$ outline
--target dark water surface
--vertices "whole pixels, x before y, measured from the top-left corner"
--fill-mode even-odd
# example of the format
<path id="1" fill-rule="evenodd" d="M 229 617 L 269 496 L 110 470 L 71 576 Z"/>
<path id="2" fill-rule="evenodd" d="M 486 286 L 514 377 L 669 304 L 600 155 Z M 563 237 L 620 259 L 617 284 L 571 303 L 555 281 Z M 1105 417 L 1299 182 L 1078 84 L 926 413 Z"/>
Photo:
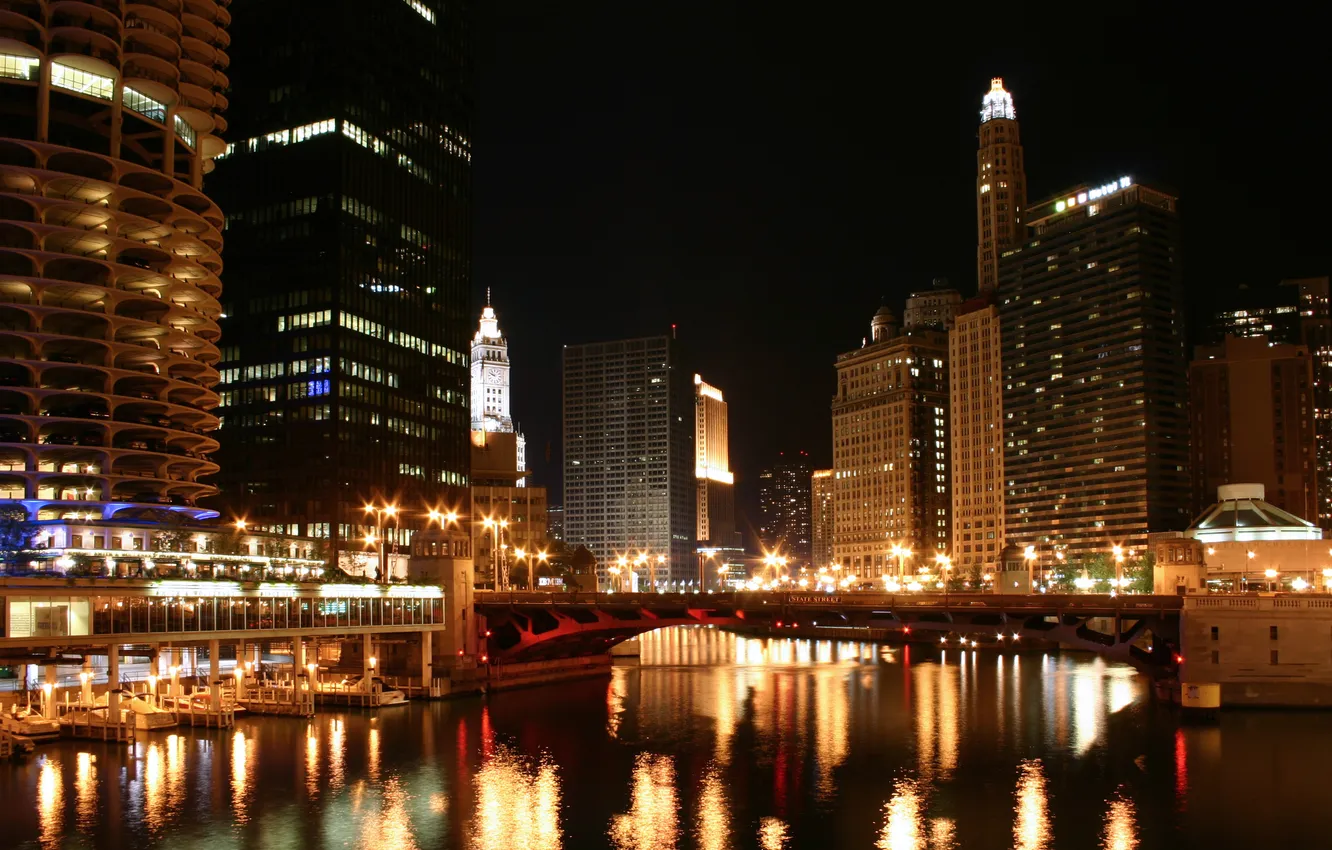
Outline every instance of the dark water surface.
<path id="1" fill-rule="evenodd" d="M 1228 713 L 1212 728 L 1180 727 L 1172 710 L 1151 701 L 1148 685 L 1131 670 L 1084 656 L 922 650 L 831 642 L 747 639 L 711 629 L 680 629 L 645 636 L 642 666 L 617 666 L 612 677 L 449 702 L 415 704 L 379 712 L 325 711 L 312 720 L 255 717 L 239 720 L 234 730 L 152 732 L 130 747 L 78 742 L 50 744 L 23 763 L 0 765 L 0 847 L 324 848 L 644 848 L 874 848 L 914 850 L 1332 847 L 1328 773 L 1332 765 L 1332 715 L 1320 713 Z"/>

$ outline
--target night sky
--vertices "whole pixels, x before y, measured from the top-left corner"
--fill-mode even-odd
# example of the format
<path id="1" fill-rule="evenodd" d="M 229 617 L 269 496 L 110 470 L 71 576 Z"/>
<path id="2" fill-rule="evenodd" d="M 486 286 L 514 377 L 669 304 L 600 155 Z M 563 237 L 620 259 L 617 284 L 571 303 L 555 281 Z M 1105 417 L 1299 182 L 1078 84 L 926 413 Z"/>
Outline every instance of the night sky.
<path id="1" fill-rule="evenodd" d="M 1198 316 L 1211 297 L 1244 281 L 1255 287 L 1329 271 L 1329 53 L 1311 21 L 1217 22 L 1218 6 L 1163 19 L 1159 4 L 1120 5 L 1113 14 L 1061 5 L 988 4 L 978 13 L 950 4 L 888 4 L 871 18 L 857 6 L 812 3 L 798 8 L 709 2 L 556 4 L 513 1 L 476 5 L 477 117 L 474 133 L 475 305 L 490 286 L 514 362 L 514 414 L 529 438 L 529 466 L 559 503 L 561 345 L 669 332 L 672 322 L 705 378 L 727 394 L 740 510 L 756 525 L 756 474 L 780 452 L 809 451 L 816 465 L 831 464 L 830 405 L 836 353 L 858 347 L 883 299 L 899 310 L 905 295 L 944 275 L 965 295 L 975 294 L 975 164 L 979 102 L 994 75 L 1015 95 L 1032 202 L 1080 182 L 1102 182 L 1123 174 L 1180 194 L 1185 276 Z"/>

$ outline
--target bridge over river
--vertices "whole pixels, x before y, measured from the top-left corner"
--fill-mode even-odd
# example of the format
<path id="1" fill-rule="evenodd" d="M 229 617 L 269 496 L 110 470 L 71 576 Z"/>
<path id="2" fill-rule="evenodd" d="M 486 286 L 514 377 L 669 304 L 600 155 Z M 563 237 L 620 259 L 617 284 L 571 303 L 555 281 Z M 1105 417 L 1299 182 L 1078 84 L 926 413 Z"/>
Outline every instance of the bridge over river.
<path id="1" fill-rule="evenodd" d="M 749 592 L 686 594 L 476 592 L 475 609 L 484 619 L 490 657 L 500 662 L 528 661 L 603 653 L 616 643 L 658 628 L 682 625 L 716 625 L 770 633 L 792 628 L 802 636 L 824 633 L 831 638 L 876 638 L 931 641 L 951 635 L 995 643 L 1038 639 L 1090 651 L 1134 665 L 1157 676 L 1173 675 L 1179 661 L 1180 623 L 1185 599 L 1175 596 L 928 594 L 898 594 L 857 591 L 841 593 L 795 593 Z"/>

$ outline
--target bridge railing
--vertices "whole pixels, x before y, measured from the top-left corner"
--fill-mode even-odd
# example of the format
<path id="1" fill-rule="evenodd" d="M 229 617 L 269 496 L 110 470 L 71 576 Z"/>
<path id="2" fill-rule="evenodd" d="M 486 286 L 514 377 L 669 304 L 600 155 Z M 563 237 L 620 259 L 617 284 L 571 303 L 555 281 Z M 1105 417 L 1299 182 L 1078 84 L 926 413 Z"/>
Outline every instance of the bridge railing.
<path id="1" fill-rule="evenodd" d="M 601 606 L 682 606 L 695 609 L 784 607 L 865 608 L 928 608 L 1014 610 L 1094 610 L 1125 613 L 1140 611 L 1182 610 L 1185 598 L 1173 595 L 1034 594 L 1028 595 L 968 593 L 893 593 L 868 591 L 833 593 L 742 591 L 711 593 L 639 593 L 496 591 L 476 591 L 475 602 L 485 605 Z"/>

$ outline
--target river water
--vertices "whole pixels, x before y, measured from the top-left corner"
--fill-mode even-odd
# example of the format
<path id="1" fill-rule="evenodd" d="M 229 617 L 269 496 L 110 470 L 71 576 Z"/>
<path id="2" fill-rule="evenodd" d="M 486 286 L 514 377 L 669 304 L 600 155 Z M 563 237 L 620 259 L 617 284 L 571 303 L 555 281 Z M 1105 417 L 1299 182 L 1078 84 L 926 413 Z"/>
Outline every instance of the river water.
<path id="1" fill-rule="evenodd" d="M 1133 670 L 1083 655 L 892 647 L 828 641 L 750 639 L 709 628 L 671 629 L 643 637 L 642 665 L 617 666 L 608 678 L 379 711 L 322 711 L 315 719 L 245 717 L 231 730 L 156 732 L 130 746 L 70 741 L 47 745 L 24 762 L 0 765 L 0 847 L 324 848 L 333 847 L 581 850 L 585 848 L 872 848 L 914 850 L 1332 847 L 1326 771 L 1332 763 L 1331 719 L 1324 713 L 1226 713 L 1216 727 L 1184 727 Z"/>

